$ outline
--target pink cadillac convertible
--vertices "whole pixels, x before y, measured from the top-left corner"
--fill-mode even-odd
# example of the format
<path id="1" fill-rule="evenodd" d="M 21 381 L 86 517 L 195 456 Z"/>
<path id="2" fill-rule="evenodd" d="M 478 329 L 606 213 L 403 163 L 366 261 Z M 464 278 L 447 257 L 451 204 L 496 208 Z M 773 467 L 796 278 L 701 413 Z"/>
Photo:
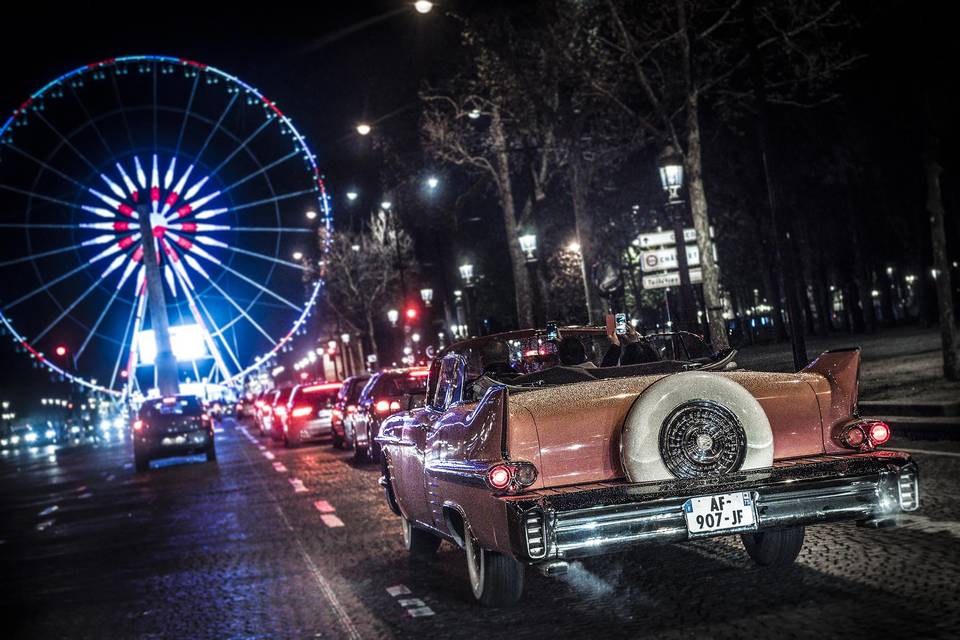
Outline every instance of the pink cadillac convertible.
<path id="1" fill-rule="evenodd" d="M 561 573 L 570 559 L 622 550 L 626 546 L 739 534 L 748 555 L 762 566 L 792 564 L 802 547 L 805 526 L 843 520 L 878 528 L 896 524 L 896 514 L 918 508 L 918 470 L 908 454 L 878 449 L 891 437 L 887 424 L 857 417 L 859 348 L 826 352 L 797 374 L 738 371 L 731 352 L 699 355 L 678 334 L 635 340 L 631 344 L 613 345 L 604 329 L 567 328 L 553 341 L 534 329 L 459 342 L 439 353 L 430 370 L 426 406 L 384 421 L 377 438 L 383 449 L 383 484 L 390 507 L 402 520 L 405 545 L 412 554 L 432 553 L 443 539 L 465 548 L 472 592 L 482 604 L 502 607 L 521 598 L 526 565 L 535 565 L 547 574 Z"/>

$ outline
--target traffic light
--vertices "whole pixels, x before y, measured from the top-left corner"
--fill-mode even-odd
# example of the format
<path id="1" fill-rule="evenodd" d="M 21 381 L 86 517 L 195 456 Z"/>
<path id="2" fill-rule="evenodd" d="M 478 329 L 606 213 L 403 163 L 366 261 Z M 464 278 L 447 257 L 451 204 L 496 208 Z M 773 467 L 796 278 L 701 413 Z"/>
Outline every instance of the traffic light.
<path id="1" fill-rule="evenodd" d="M 64 357 L 67 353 L 67 349 L 64 345 L 60 345 L 55 348 L 55 352 L 58 357 Z"/>
<path id="2" fill-rule="evenodd" d="M 406 308 L 405 312 L 405 316 L 408 321 L 413 321 L 417 319 L 418 315 L 418 309 L 414 306 L 411 305 Z"/>

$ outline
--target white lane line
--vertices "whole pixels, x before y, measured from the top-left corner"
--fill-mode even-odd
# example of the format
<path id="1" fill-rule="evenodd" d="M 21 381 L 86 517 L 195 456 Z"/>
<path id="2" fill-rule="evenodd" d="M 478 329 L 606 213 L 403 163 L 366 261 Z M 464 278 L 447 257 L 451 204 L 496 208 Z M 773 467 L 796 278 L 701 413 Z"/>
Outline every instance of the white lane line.
<path id="1" fill-rule="evenodd" d="M 284 473 L 288 471 L 288 470 L 282 462 L 274 462 L 273 466 L 276 471 L 282 473 Z"/>
<path id="2" fill-rule="evenodd" d="M 48 528 L 54 524 L 54 520 L 50 519 L 39 523 L 35 526 L 37 531 L 43 531 Z"/>
<path id="3" fill-rule="evenodd" d="M 343 521 L 339 517 L 334 514 L 321 514 L 321 519 L 326 526 L 332 528 L 344 527 L 345 525 Z"/>
<path id="4" fill-rule="evenodd" d="M 291 533 L 305 564 L 313 576 L 322 594 L 326 598 L 342 626 L 347 631 L 347 636 L 353 640 L 362 640 L 362 636 L 351 618 L 341 603 L 328 580 L 322 575 L 312 558 L 307 551 L 301 539 L 287 517 L 279 503 L 266 486 L 262 475 L 258 473 L 261 484 L 273 504 L 274 508 L 288 529 Z"/>
<path id="5" fill-rule="evenodd" d="M 86 499 L 91 498 L 93 494 L 89 492 L 81 493 L 78 497 L 78 499 Z"/>
<path id="6" fill-rule="evenodd" d="M 106 476 L 105 480 L 109 482 L 109 481 L 113 481 L 115 479 L 115 475 L 114 474 L 110 474 Z"/>
<path id="7" fill-rule="evenodd" d="M 264 445 L 260 444 L 258 444 L 257 447 L 260 451 L 266 451 L 267 449 Z"/>
<path id="8" fill-rule="evenodd" d="M 302 480 L 296 478 L 292 478 L 288 480 L 293 487 L 295 493 L 303 493 L 308 491 L 307 487 L 304 485 Z"/>
<path id="9" fill-rule="evenodd" d="M 407 612 L 410 616 L 415 617 L 433 616 L 435 613 L 431 608 L 427 606 L 422 607 L 407 609 Z"/>
<path id="10" fill-rule="evenodd" d="M 224 431 L 224 429 L 220 427 L 214 427 L 214 433 L 223 433 Z"/>
<path id="11" fill-rule="evenodd" d="M 53 513 L 59 509 L 58 505 L 53 505 L 46 508 L 39 513 L 39 517 L 44 517 L 49 515 Z"/>
<path id="12" fill-rule="evenodd" d="M 315 508 L 322 513 L 331 513 L 335 511 L 335 507 L 332 506 L 328 501 L 324 500 L 318 500 L 314 502 Z"/>
<path id="13" fill-rule="evenodd" d="M 397 601 L 401 607 L 407 608 L 414 607 L 422 607 L 426 606 L 423 600 L 418 598 L 408 598 L 404 599 L 400 599 Z"/>
<path id="14" fill-rule="evenodd" d="M 275 457 L 273 453 L 269 451 L 264 451 L 263 454 L 264 457 L 269 460 L 273 460 Z"/>
<path id="15" fill-rule="evenodd" d="M 407 595 L 413 593 L 406 585 L 400 584 L 386 588 L 387 593 L 392 597 L 396 597 L 400 595 Z"/>
<path id="16" fill-rule="evenodd" d="M 913 454 L 922 454 L 937 455 L 951 457 L 960 457 L 960 453 L 956 452 L 941 451 L 937 450 L 914 449 L 910 449 L 898 447 L 894 447 L 896 451 L 902 451 Z"/>

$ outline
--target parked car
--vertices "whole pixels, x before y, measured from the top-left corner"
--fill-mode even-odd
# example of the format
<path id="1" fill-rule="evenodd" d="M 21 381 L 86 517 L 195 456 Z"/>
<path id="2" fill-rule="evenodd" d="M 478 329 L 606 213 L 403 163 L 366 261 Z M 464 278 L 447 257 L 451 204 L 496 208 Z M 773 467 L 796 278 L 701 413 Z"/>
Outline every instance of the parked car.
<path id="1" fill-rule="evenodd" d="M 281 442 L 283 438 L 284 421 L 288 410 L 288 402 L 294 387 L 290 386 L 279 389 L 273 397 L 270 408 L 270 412 L 265 418 L 265 423 L 267 426 L 267 431 L 274 442 Z"/>
<path id="2" fill-rule="evenodd" d="M 272 399 L 278 391 L 275 388 L 261 392 L 256 398 L 254 404 L 253 413 L 254 425 L 258 430 L 261 437 L 266 436 L 269 432 L 265 422 L 265 418 L 270 411 Z"/>
<path id="3" fill-rule="evenodd" d="M 283 423 L 283 441 L 285 446 L 289 448 L 305 442 L 330 437 L 333 412 L 342 383 L 338 382 L 321 382 L 312 384 L 297 385 L 292 391 L 288 401 L 287 410 L 282 416 Z"/>
<path id="4" fill-rule="evenodd" d="M 907 453 L 880 449 L 891 435 L 887 424 L 858 417 L 859 348 L 827 351 L 797 374 L 729 370 L 732 352 L 717 353 L 707 360 L 653 360 L 640 364 L 599 367 L 610 340 L 602 329 L 563 329 L 563 340 L 577 339 L 590 364 L 543 364 L 549 342 L 540 330 L 519 331 L 456 343 L 439 353 L 431 367 L 426 407 L 394 415 L 383 422 L 376 440 L 383 446 L 382 483 L 391 509 L 401 518 L 405 546 L 413 555 L 433 552 L 443 538 L 465 549 L 472 592 L 482 605 L 510 605 L 522 596 L 525 568 L 532 564 L 548 574 L 564 572 L 571 559 L 621 550 L 634 545 L 738 534 L 749 557 L 762 566 L 790 565 L 801 551 L 806 526 L 835 521 L 852 521 L 875 528 L 895 524 L 897 514 L 918 508 L 918 469 Z"/>
<path id="5" fill-rule="evenodd" d="M 348 445 L 353 450 L 355 459 L 359 460 L 380 461 L 380 444 L 374 440 L 382 420 L 395 413 L 422 405 L 426 392 L 426 382 L 429 370 L 425 368 L 385 370 L 372 375 L 361 392 L 356 411 L 349 422 L 345 423 L 345 438 Z"/>
<path id="6" fill-rule="evenodd" d="M 195 395 L 178 395 L 159 398 L 150 398 L 143 402 L 132 425 L 135 467 L 138 472 L 146 471 L 152 459 L 204 453 L 208 461 L 216 461 L 213 421 L 204 410 L 201 400 Z"/>
<path id="7" fill-rule="evenodd" d="M 361 374 L 354 376 L 348 377 L 343 383 L 338 393 L 337 401 L 333 409 L 331 423 L 332 445 L 337 448 L 343 448 L 345 439 L 345 424 L 352 419 L 356 411 L 361 392 L 370 378 L 369 374 Z"/>

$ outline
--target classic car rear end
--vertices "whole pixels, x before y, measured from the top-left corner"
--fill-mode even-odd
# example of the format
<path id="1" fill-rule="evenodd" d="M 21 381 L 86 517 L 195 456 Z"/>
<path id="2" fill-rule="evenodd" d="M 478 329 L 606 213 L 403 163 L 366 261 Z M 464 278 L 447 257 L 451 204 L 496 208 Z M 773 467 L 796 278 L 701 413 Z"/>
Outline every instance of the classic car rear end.
<path id="1" fill-rule="evenodd" d="M 379 435 L 385 451 L 384 481 L 390 506 L 403 518 L 405 540 L 410 551 L 430 551 L 442 537 L 466 548 L 473 594 L 484 604 L 506 605 L 521 597 L 524 565 L 537 565 L 548 574 L 563 571 L 569 559 L 621 550 L 633 544 L 677 541 L 731 534 L 741 534 L 746 552 L 761 566 L 792 563 L 801 549 L 805 525 L 847 520 L 878 528 L 895 524 L 897 514 L 918 508 L 918 470 L 907 453 L 878 450 L 891 436 L 887 425 L 857 418 L 858 349 L 825 353 L 801 373 L 785 374 L 711 370 L 710 363 L 648 362 L 640 365 L 582 368 L 563 366 L 505 377 L 485 385 L 488 366 L 472 364 L 477 349 L 469 345 L 454 345 L 436 364 L 431 375 L 430 408 L 387 419 Z"/>

